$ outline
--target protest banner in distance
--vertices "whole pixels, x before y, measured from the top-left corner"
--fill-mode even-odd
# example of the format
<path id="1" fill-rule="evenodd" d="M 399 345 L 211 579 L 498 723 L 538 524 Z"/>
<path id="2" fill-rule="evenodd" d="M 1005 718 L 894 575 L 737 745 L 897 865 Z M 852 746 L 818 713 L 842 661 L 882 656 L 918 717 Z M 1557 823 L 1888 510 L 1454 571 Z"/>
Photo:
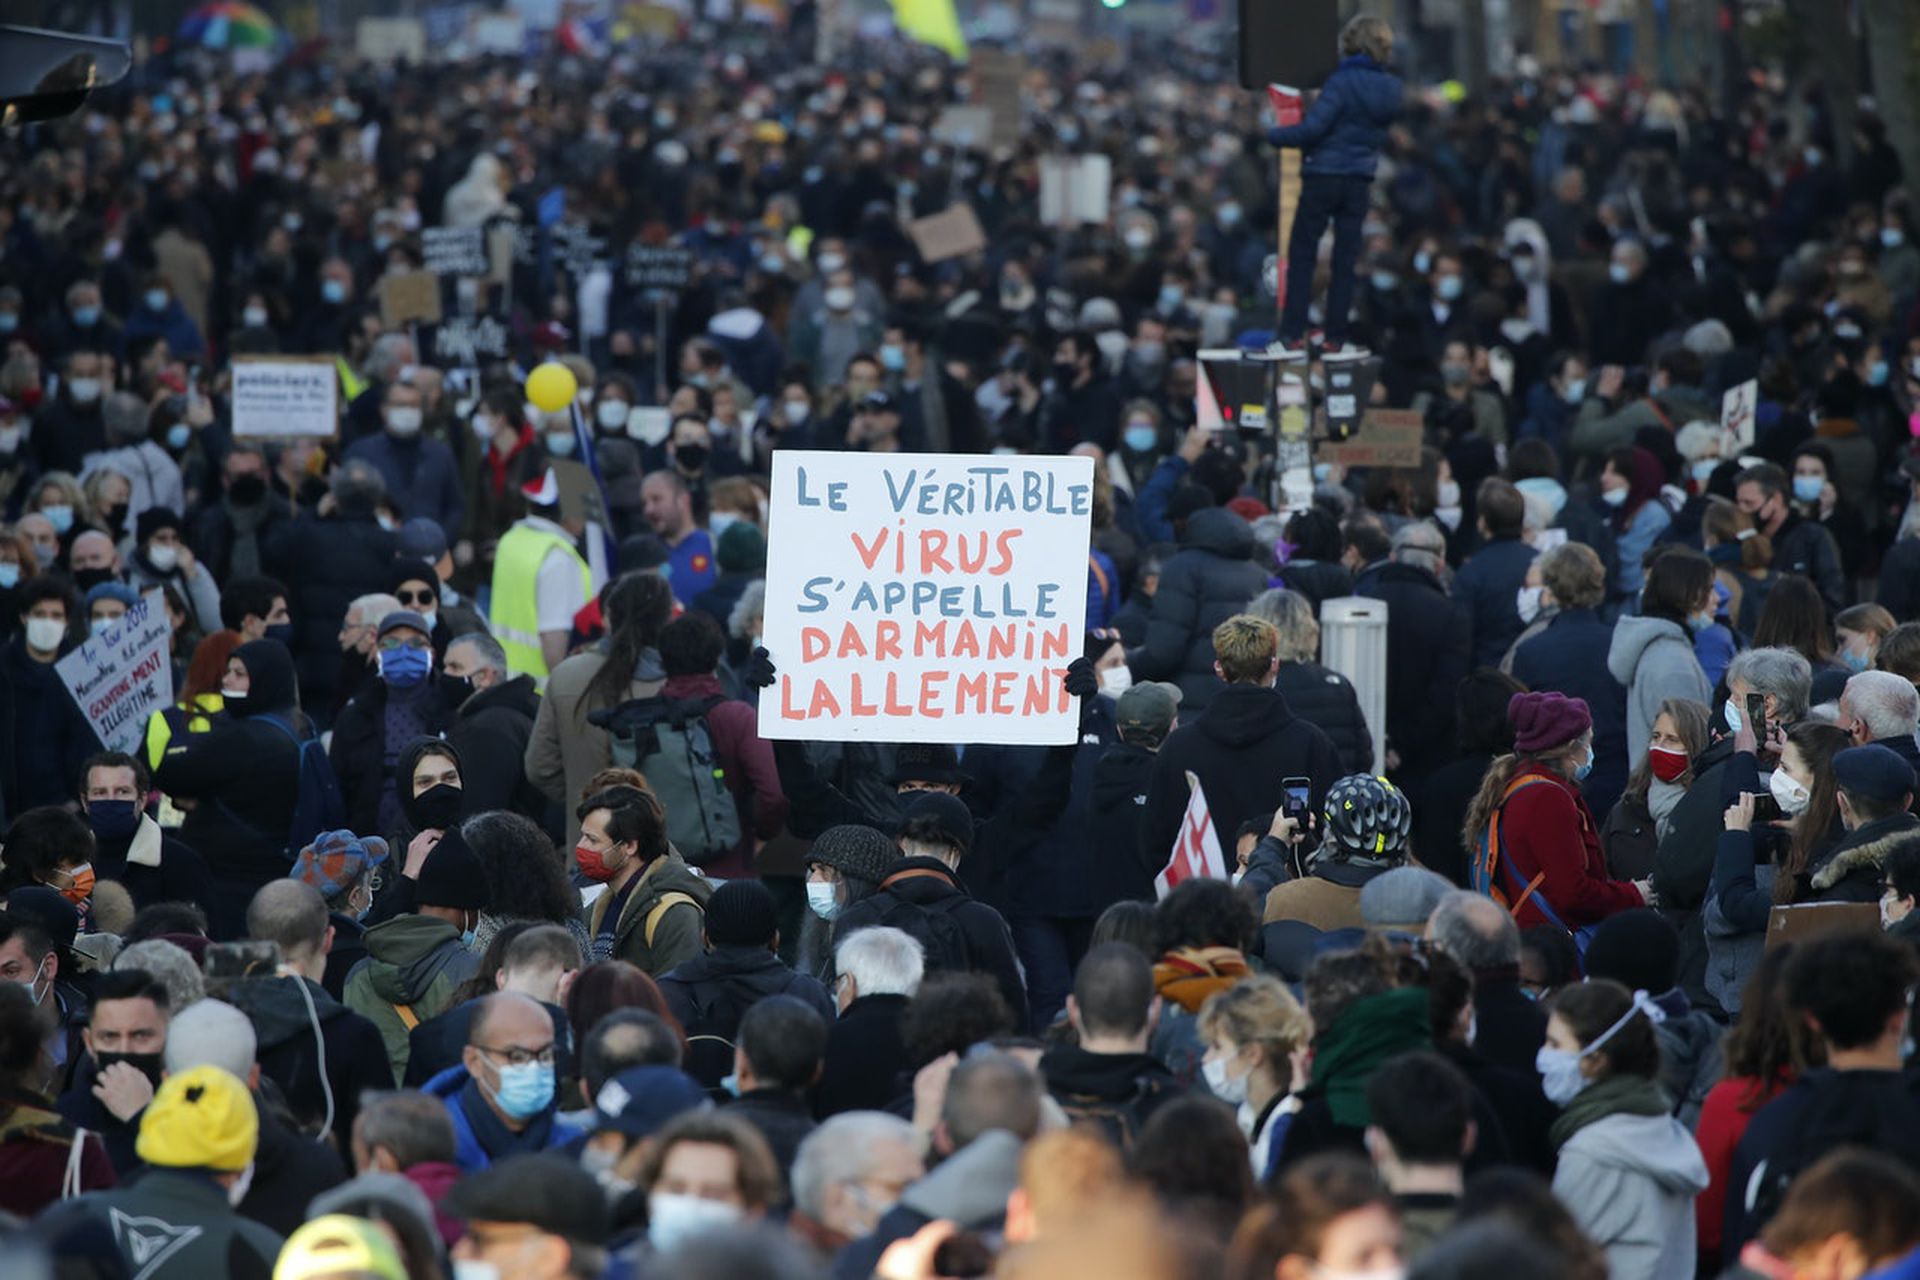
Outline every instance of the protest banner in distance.
<path id="1" fill-rule="evenodd" d="M 235 356 L 232 362 L 231 419 L 235 437 L 305 437 L 330 438 L 336 434 L 338 382 L 332 358 L 284 356 L 263 357 Z"/>
<path id="2" fill-rule="evenodd" d="M 89 639 L 56 663 L 56 672 L 106 750 L 133 753 L 141 748 L 150 714 L 173 704 L 173 689 L 169 647 L 171 627 L 161 592 L 155 590 L 144 595 L 115 625 Z"/>
<path id="3" fill-rule="evenodd" d="M 427 227 L 420 233 L 425 270 L 441 277 L 468 276 L 484 276 L 490 271 L 490 265 L 484 233 L 481 227 Z"/>
<path id="4" fill-rule="evenodd" d="M 759 731 L 767 739 L 1061 745 L 1076 741 L 1079 707 L 1062 686 L 1065 669 L 1082 651 L 1093 479 L 1091 459 L 780 451 L 774 454 L 764 633 L 779 679 L 761 695 Z"/>

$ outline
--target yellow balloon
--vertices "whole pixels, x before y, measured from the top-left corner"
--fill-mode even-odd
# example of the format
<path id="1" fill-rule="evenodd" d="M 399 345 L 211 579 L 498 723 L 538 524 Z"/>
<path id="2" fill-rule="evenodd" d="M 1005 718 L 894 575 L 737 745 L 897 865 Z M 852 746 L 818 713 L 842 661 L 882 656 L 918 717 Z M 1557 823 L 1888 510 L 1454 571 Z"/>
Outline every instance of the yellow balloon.
<path id="1" fill-rule="evenodd" d="M 562 410 L 572 403 L 578 390 L 577 380 L 571 369 L 558 361 L 548 361 L 535 368 L 528 376 L 525 389 L 528 400 L 543 411 L 550 412 Z"/>

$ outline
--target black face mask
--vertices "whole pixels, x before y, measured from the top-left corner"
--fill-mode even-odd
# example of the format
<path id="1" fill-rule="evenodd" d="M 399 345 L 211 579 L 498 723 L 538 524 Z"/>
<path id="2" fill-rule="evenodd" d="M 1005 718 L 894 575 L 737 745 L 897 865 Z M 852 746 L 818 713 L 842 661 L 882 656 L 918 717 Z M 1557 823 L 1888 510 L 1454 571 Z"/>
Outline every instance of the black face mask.
<path id="1" fill-rule="evenodd" d="M 446 830 L 457 822 L 463 804 L 463 791 L 459 788 L 442 782 L 433 786 L 410 799 L 404 807 L 408 818 L 420 830 Z"/>
<path id="2" fill-rule="evenodd" d="M 94 587 L 113 580 L 114 576 L 112 570 L 107 568 L 74 569 L 72 576 L 77 589 L 84 595 Z"/>
<path id="3" fill-rule="evenodd" d="M 476 691 L 471 675 L 457 676 L 443 670 L 436 677 L 447 705 L 451 707 L 458 707 Z"/>
<path id="4" fill-rule="evenodd" d="M 160 1052 L 146 1053 L 98 1052 L 93 1054 L 97 1075 L 115 1063 L 125 1063 L 142 1073 L 157 1090 L 162 1081 L 163 1056 Z"/>
<path id="5" fill-rule="evenodd" d="M 111 532 L 124 532 L 126 519 L 129 509 L 129 503 L 120 503 L 112 506 L 107 510 L 105 518 Z"/>
<path id="6" fill-rule="evenodd" d="M 264 477 L 249 473 L 232 481 L 229 487 L 229 497 L 235 505 L 249 506 L 261 502 L 267 495 L 267 483 Z"/>
<path id="7" fill-rule="evenodd" d="M 690 444 L 675 447 L 674 454 L 676 464 L 686 471 L 700 471 L 704 466 L 708 457 L 708 450 L 706 446 L 695 444 Z"/>

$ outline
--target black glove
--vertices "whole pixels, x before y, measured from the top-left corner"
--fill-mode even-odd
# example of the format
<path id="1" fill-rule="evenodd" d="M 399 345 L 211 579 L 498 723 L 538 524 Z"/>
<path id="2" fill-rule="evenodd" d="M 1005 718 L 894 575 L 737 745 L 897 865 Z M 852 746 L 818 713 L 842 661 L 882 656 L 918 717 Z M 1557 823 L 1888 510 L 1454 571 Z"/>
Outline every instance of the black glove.
<path id="1" fill-rule="evenodd" d="M 755 647 L 742 674 L 742 678 L 748 686 L 758 689 L 765 689 L 774 685 L 777 677 L 776 669 L 767 650 L 763 647 Z"/>
<path id="2" fill-rule="evenodd" d="M 1075 697 L 1091 697 L 1099 691 L 1099 683 L 1091 660 L 1083 656 L 1069 664 L 1063 681 L 1066 692 Z"/>

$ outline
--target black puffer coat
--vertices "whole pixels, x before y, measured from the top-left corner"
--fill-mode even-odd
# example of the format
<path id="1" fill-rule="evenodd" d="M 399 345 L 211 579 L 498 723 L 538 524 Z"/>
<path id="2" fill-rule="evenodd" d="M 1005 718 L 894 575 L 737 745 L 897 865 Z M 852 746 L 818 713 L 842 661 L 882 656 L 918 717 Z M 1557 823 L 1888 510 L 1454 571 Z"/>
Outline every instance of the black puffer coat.
<path id="1" fill-rule="evenodd" d="M 1222 508 L 1208 508 L 1195 513 L 1188 522 L 1183 548 L 1164 565 L 1153 600 L 1145 642 L 1127 654 L 1134 680 L 1171 680 L 1183 690 L 1182 715 L 1188 716 L 1202 709 L 1224 685 L 1214 673 L 1213 629 L 1237 613 L 1266 588 L 1267 575 L 1250 560 L 1254 545 L 1251 527 L 1243 518 Z"/>
<path id="2" fill-rule="evenodd" d="M 1295 716 L 1321 729 L 1333 742 L 1346 773 L 1373 772 L 1373 740 L 1352 683 L 1340 673 L 1313 662 L 1284 662 L 1279 668 L 1274 686 L 1284 695 Z"/>

